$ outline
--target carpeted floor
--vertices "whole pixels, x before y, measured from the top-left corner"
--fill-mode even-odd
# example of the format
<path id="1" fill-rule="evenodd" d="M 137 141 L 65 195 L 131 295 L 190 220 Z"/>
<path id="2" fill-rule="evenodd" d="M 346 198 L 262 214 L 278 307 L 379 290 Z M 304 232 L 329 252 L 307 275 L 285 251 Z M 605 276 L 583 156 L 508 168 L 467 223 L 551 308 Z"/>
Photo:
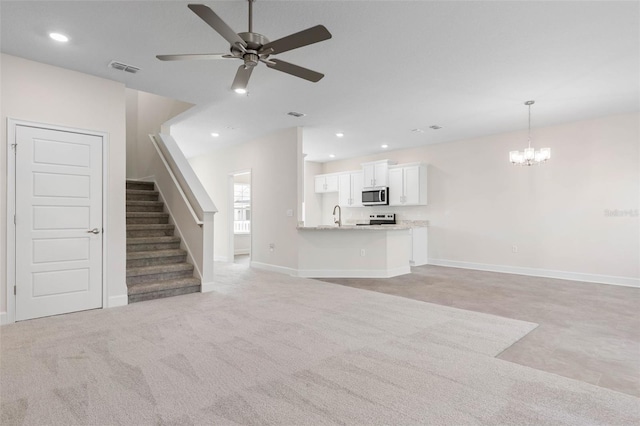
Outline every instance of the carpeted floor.
<path id="1" fill-rule="evenodd" d="M 217 289 L 214 293 L 190 295 L 13 324 L 0 329 L 0 401 L 2 425 L 143 424 L 296 424 L 448 424 L 576 424 L 630 425 L 640 423 L 640 407 L 638 398 L 494 358 L 501 352 L 535 328 L 535 324 L 331 284 L 254 270 L 233 264 L 217 270 Z"/>

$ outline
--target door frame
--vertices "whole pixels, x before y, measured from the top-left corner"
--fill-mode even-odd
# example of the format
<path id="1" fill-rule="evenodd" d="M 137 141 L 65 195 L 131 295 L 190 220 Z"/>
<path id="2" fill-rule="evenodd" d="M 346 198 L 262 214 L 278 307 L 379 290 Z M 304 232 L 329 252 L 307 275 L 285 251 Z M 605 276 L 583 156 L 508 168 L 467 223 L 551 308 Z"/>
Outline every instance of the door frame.
<path id="1" fill-rule="evenodd" d="M 13 293 L 13 288 L 16 284 L 16 227 L 13 219 L 16 214 L 16 157 L 13 150 L 16 142 L 16 128 L 20 126 L 82 134 L 100 137 L 102 141 L 102 270 L 102 308 L 104 309 L 108 298 L 107 277 L 108 273 L 107 262 L 107 238 L 108 232 L 107 225 L 108 197 L 108 168 L 109 136 L 107 132 L 96 131 L 21 120 L 11 118 L 7 118 L 7 206 L 6 227 L 7 231 L 6 248 L 6 290 L 7 315 L 6 324 L 14 323 L 16 311 L 16 297 Z"/>
<path id="2" fill-rule="evenodd" d="M 250 175 L 249 183 L 250 187 L 250 197 L 251 201 L 250 214 L 251 219 L 250 223 L 249 246 L 250 244 L 249 253 L 249 262 L 251 262 L 253 251 L 253 176 L 252 169 L 245 169 L 237 170 L 228 174 L 228 221 L 228 261 L 234 264 L 235 258 L 235 244 L 234 221 L 234 179 L 236 175 L 246 174 Z"/>

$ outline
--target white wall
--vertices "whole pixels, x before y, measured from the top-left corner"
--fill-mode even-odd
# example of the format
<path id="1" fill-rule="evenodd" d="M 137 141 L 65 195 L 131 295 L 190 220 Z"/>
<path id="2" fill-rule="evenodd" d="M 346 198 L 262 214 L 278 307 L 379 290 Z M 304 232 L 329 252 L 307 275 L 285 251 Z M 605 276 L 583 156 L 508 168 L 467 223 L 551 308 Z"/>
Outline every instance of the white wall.
<path id="1" fill-rule="evenodd" d="M 125 269 L 126 265 L 125 218 L 125 159 L 126 153 L 125 132 L 125 86 L 120 83 L 3 54 L 0 58 L 1 80 L 1 126 L 0 161 L 2 168 L 0 175 L 0 295 L 0 310 L 6 313 L 6 252 L 14 247 L 7 247 L 6 233 L 7 183 L 7 131 L 6 126 L 8 118 L 76 128 L 106 132 L 109 136 L 108 183 L 108 214 L 105 220 L 109 232 L 104 236 L 107 240 L 108 276 L 107 288 L 110 299 L 104 305 L 126 303 Z"/>
<path id="2" fill-rule="evenodd" d="M 126 172 L 127 178 L 134 179 L 149 177 L 152 158 L 156 155 L 148 135 L 160 133 L 162 125 L 169 120 L 191 108 L 192 104 L 132 89 L 126 89 L 126 121 L 127 143 Z"/>
<path id="3" fill-rule="evenodd" d="M 357 209 L 346 208 L 342 216 L 353 219 L 374 211 L 396 211 L 401 219 L 428 219 L 430 223 L 429 234 L 429 256 L 431 260 L 467 264 L 494 265 L 543 271 L 566 271 L 581 279 L 638 285 L 640 276 L 640 218 L 636 216 L 606 217 L 605 210 L 636 210 L 640 208 L 640 134 L 640 114 L 627 114 L 537 129 L 533 129 L 533 147 L 549 146 L 553 156 L 546 165 L 533 167 L 515 167 L 508 162 L 508 151 L 521 150 L 526 146 L 526 131 L 383 153 L 369 157 L 325 163 L 323 173 L 357 169 L 361 162 L 387 158 L 401 163 L 419 161 L 428 162 L 428 207 L 384 207 Z M 518 253 L 512 253 L 512 245 L 518 245 Z M 611 277 L 622 277 L 627 279 L 617 280 Z"/>
<path id="4" fill-rule="evenodd" d="M 218 209 L 214 221 L 215 225 L 214 252 L 216 257 L 232 260 L 233 254 L 229 252 L 230 221 L 229 190 L 229 176 L 239 171 L 251 170 L 252 176 L 252 262 L 284 268 L 297 268 L 297 219 L 299 212 L 298 168 L 301 163 L 301 132 L 296 128 L 290 128 L 241 145 L 220 149 L 209 154 L 191 158 L 190 163 Z M 276 245 L 273 253 L 269 249 L 270 242 Z M 286 210 L 292 210 L 293 216 L 286 216 Z"/>
<path id="5" fill-rule="evenodd" d="M 309 161 L 304 161 L 304 191 L 305 213 L 304 222 L 306 226 L 315 226 L 323 224 L 323 220 L 322 216 L 323 210 L 323 201 L 325 197 L 328 198 L 328 195 L 318 194 L 315 193 L 315 175 L 322 174 L 323 164 Z"/>

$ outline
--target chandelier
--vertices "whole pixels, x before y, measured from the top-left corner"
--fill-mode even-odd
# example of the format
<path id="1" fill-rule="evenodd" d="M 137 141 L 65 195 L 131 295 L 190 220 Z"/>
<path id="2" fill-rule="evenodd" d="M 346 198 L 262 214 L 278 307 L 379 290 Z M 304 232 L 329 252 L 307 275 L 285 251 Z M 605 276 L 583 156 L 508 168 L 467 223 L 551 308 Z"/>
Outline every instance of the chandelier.
<path id="1" fill-rule="evenodd" d="M 510 151 L 509 156 L 510 162 L 515 165 L 526 166 L 538 165 L 543 163 L 550 159 L 550 148 L 543 148 L 538 151 L 531 147 L 531 107 L 536 101 L 531 100 L 523 103 L 528 106 L 529 110 L 528 140 L 528 148 L 525 148 L 524 151 Z"/>

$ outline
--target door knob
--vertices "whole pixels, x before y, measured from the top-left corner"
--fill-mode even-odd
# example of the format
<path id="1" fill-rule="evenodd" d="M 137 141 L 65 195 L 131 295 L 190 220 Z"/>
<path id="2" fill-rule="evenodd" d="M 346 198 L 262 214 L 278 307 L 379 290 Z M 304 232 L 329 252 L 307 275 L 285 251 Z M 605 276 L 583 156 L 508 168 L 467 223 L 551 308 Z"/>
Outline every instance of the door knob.
<path id="1" fill-rule="evenodd" d="M 98 228 L 94 228 L 94 229 L 87 231 L 87 233 L 99 234 L 100 232 Z"/>

